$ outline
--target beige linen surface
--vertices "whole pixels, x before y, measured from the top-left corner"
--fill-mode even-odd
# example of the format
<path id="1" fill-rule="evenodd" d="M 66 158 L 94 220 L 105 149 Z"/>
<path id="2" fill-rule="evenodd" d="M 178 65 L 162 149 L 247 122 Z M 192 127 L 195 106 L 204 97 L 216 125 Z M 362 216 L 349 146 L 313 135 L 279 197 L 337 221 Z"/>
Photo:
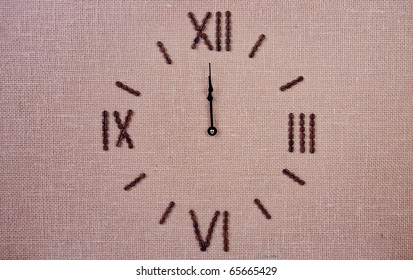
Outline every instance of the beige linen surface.
<path id="1" fill-rule="evenodd" d="M 413 259 L 412 211 L 413 9 L 410 1 L 70 1 L 1 1 L 1 177 L 0 200 L 0 259 Z M 203 42 L 196 51 L 189 48 L 195 33 L 186 14 L 192 10 L 200 22 L 206 12 L 232 11 L 232 52 L 209 52 Z M 316 154 L 287 153 L 287 114 L 298 114 L 316 114 Z M 222 215 L 218 220 L 208 252 L 199 251 L 188 212 L 191 208 L 196 210 L 203 237 L 215 210 L 230 212 L 230 252 L 222 250 Z M 119 131 L 110 115 L 110 144 L 108 153 L 102 150 L 102 110 L 119 111 L 123 119 L 128 109 L 135 111 L 129 130 L 135 149 L 113 146 Z M 207 62 L 211 62 L 214 87 L 214 115 L 219 134 L 213 138 L 205 133 L 210 122 L 207 99 Z M 280 172 L 287 167 L 306 181 L 306 186 L 299 186 Z M 277 88 L 300 75 L 304 76 L 304 82 L 282 93 Z M 127 193 L 122 187 L 144 171 L 148 177 Z M 139 98 L 117 88 L 114 81 L 121 81 L 143 93 Z M 156 44 L 159 39 L 164 43 L 173 61 L 172 65 L 166 64 Z M 159 224 L 159 219 L 170 201 L 177 204 L 164 226 Z M 259 198 L 273 217 L 267 221 L 253 203 L 253 198 Z M 253 59 L 247 55 L 261 33 L 267 37 Z M 214 42 L 215 14 L 207 25 L 206 33 Z"/>

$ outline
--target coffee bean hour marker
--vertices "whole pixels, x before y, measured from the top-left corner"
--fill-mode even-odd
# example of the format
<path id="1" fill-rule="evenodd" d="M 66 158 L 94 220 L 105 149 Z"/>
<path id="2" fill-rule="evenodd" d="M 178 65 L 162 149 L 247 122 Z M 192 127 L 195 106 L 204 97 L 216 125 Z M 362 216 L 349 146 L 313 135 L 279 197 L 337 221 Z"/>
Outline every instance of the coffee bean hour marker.
<path id="1" fill-rule="evenodd" d="M 204 17 L 200 26 L 193 12 L 189 12 L 187 15 L 191 22 L 193 26 L 196 33 L 196 37 L 193 40 L 191 47 L 192 49 L 196 49 L 201 40 L 202 39 L 210 51 L 214 50 L 214 47 L 209 39 L 209 36 L 205 33 L 207 23 L 212 16 L 212 12 L 207 12 Z M 230 52 L 231 48 L 231 12 L 226 10 L 225 15 L 225 40 L 223 40 L 225 43 L 225 50 Z M 221 38 L 222 34 L 221 30 L 222 28 L 221 23 L 221 19 L 222 13 L 219 11 L 215 13 L 216 19 L 215 24 L 216 22 L 215 35 L 216 39 L 215 41 L 216 45 L 216 49 L 219 53 L 222 49 L 222 45 L 221 47 L 222 42 Z"/>
<path id="2" fill-rule="evenodd" d="M 123 90 L 128 92 L 136 96 L 139 96 L 141 93 L 138 91 L 133 89 L 119 81 L 118 80 L 115 84 L 115 85 Z"/>
<path id="3" fill-rule="evenodd" d="M 280 87 L 280 91 L 284 91 L 292 87 L 300 82 L 304 80 L 305 79 L 301 76 L 298 77 L 298 78 Z"/>
<path id="4" fill-rule="evenodd" d="M 264 40 L 265 40 L 266 36 L 263 34 L 261 34 L 258 39 L 254 46 L 253 47 L 249 55 L 250 58 L 253 58 L 258 49 L 261 45 Z"/>
<path id="5" fill-rule="evenodd" d="M 145 173 L 141 173 L 140 175 L 127 185 L 124 188 L 125 191 L 128 191 L 129 190 L 137 184 L 144 178 L 146 177 L 146 174 Z"/>
<path id="6" fill-rule="evenodd" d="M 171 201 L 165 211 L 161 218 L 159 223 L 162 224 L 166 223 L 165 222 L 172 210 L 175 205 L 175 202 Z"/>
<path id="7" fill-rule="evenodd" d="M 158 46 L 160 51 L 163 55 L 167 64 L 172 64 L 172 61 L 169 55 L 166 50 L 166 49 L 161 41 L 159 41 L 157 42 L 157 46 Z"/>
<path id="8" fill-rule="evenodd" d="M 120 117 L 120 113 L 117 111 L 112 112 L 114 117 L 115 117 L 115 121 L 120 131 L 118 138 L 116 142 L 116 146 L 120 148 L 123 138 L 124 140 L 125 138 L 129 148 L 132 149 L 134 146 L 131 138 L 127 131 L 127 129 L 130 123 L 133 114 L 133 110 L 128 110 L 124 123 L 122 123 L 122 121 Z M 109 115 L 108 111 L 104 110 L 102 113 L 102 130 L 103 146 L 103 150 L 108 151 L 109 149 L 109 132 L 108 134 L 109 126 Z"/>
<path id="9" fill-rule="evenodd" d="M 271 219 L 271 216 L 266 208 L 264 207 L 259 199 L 254 199 L 254 202 L 261 211 L 264 216 L 268 219 Z"/>
<path id="10" fill-rule="evenodd" d="M 305 153 L 306 149 L 305 147 L 306 141 L 305 114 L 300 112 L 299 117 L 299 146 L 299 150 L 301 153 Z M 308 134 L 309 140 L 308 142 L 309 146 L 309 151 L 312 155 L 315 151 L 315 114 L 311 113 L 309 116 L 309 136 Z M 294 138 L 294 126 L 293 128 L 294 122 L 294 115 L 295 114 L 291 113 L 287 116 L 289 117 L 288 124 L 288 144 L 289 146 L 288 151 L 291 152 L 295 151 L 293 147 L 294 143 L 293 136 Z"/>
<path id="11" fill-rule="evenodd" d="M 301 179 L 293 173 L 287 169 L 283 169 L 283 174 L 284 174 L 296 182 L 301 185 L 304 185 L 305 183 L 305 181 Z"/>

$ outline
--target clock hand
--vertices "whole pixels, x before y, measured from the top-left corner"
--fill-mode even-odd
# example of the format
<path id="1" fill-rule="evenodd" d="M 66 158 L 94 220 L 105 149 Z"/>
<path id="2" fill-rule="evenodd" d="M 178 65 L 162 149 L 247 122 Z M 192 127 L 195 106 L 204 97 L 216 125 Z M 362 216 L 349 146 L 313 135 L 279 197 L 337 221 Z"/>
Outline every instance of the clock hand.
<path id="1" fill-rule="evenodd" d="M 217 131 L 217 130 L 213 125 L 213 108 L 212 104 L 213 98 L 212 94 L 213 90 L 211 78 L 211 66 L 209 62 L 209 73 L 208 82 L 209 80 L 208 93 L 207 100 L 209 101 L 210 105 L 210 117 L 211 125 L 208 129 L 208 133 L 211 137 L 212 136 L 216 135 Z"/>
<path id="2" fill-rule="evenodd" d="M 209 62 L 209 79 L 208 77 L 209 83 L 209 89 L 208 87 L 209 94 L 211 94 L 213 90 L 211 79 L 211 66 Z"/>

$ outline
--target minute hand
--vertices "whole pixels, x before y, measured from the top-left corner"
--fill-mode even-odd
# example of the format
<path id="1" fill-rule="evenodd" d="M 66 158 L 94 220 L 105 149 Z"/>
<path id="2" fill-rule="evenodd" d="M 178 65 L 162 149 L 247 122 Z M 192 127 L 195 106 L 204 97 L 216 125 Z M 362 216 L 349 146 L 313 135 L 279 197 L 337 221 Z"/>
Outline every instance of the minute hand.
<path id="1" fill-rule="evenodd" d="M 210 120 L 211 124 L 209 128 L 208 129 L 208 133 L 211 137 L 212 136 L 216 135 L 217 131 L 213 124 L 213 108 L 212 104 L 213 98 L 212 94 L 213 90 L 211 78 L 211 72 L 210 63 L 209 65 L 209 73 L 208 82 L 209 80 L 208 93 L 207 100 L 209 101 L 210 105 Z"/>

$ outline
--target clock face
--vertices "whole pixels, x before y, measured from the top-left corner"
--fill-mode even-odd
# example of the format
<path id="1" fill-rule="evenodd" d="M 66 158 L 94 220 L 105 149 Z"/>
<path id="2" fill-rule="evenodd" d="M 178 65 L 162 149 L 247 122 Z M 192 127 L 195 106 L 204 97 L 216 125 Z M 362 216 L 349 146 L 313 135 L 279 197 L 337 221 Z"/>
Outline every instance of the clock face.
<path id="1" fill-rule="evenodd" d="M 291 60 L 286 66 L 279 62 L 285 59 L 277 55 L 277 34 L 274 29 L 264 25 L 259 16 L 244 21 L 245 13 L 238 9 L 218 11 L 189 6 L 172 16 L 176 24 L 169 20 L 158 22 L 149 15 L 142 15 L 141 21 L 147 23 L 138 34 L 146 44 L 137 47 L 136 68 L 119 69 L 115 80 L 110 86 L 117 96 L 120 113 L 114 112 L 112 118 L 109 105 L 103 115 L 103 155 L 134 154 L 136 162 L 128 178 L 124 171 L 126 198 L 147 201 L 142 207 L 145 213 L 134 217 L 145 233 L 148 243 L 140 246 L 168 252 L 183 246 L 186 252 L 195 257 L 205 254 L 216 257 L 231 256 L 256 249 L 256 244 L 266 245 L 265 253 L 255 254 L 255 258 L 278 258 L 273 237 L 281 236 L 284 230 L 280 230 L 277 214 L 292 205 L 291 213 L 300 213 L 304 210 L 294 199 L 294 194 L 307 192 L 312 183 L 305 185 L 305 174 L 309 164 L 317 161 L 315 150 L 315 116 L 318 106 L 314 106 L 303 77 L 308 67 Z M 114 121 L 118 129 L 114 131 L 116 142 L 109 145 L 109 124 Z M 158 238 L 172 240 L 160 248 L 151 243 Z M 296 100 L 307 100 L 298 105 Z M 246 244 L 245 240 L 256 240 Z"/>
<path id="2" fill-rule="evenodd" d="M 1 49 L 2 65 L 2 184 L 0 199 L 0 257 L 7 259 L 400 259 L 412 259 L 411 221 L 412 217 L 411 119 L 412 25 L 411 1 L 105 1 L 4 1 Z"/>

